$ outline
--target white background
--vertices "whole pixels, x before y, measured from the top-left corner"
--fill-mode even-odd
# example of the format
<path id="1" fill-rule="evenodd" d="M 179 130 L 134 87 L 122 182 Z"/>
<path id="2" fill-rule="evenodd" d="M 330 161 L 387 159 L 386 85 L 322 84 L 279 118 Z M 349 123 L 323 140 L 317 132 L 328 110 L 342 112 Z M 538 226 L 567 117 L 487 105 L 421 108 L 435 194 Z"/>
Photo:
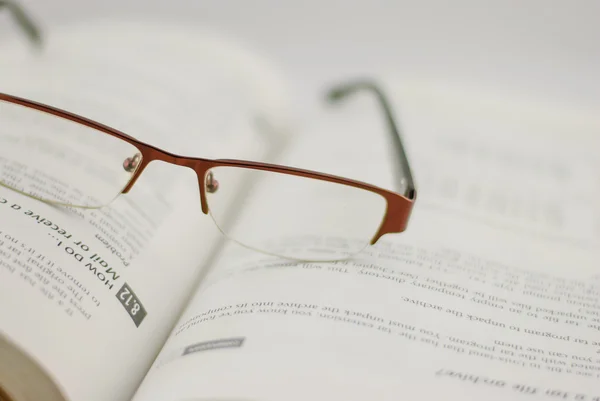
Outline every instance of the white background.
<path id="1" fill-rule="evenodd" d="M 94 2 L 78 0 L 20 0 L 45 28 L 90 17 L 147 15 L 163 18 L 188 20 L 200 26 L 215 28 L 260 50 L 281 66 L 292 79 L 292 85 L 300 96 L 314 96 L 313 92 L 328 82 L 358 75 L 392 76 L 409 79 L 413 77 L 504 88 L 508 91 L 565 102 L 577 108 L 594 109 L 600 102 L 600 22 L 600 0 L 533 0 L 383 1 L 303 1 L 291 2 L 272 0 L 249 1 L 199 0 L 107 0 Z M 4 15 L 0 15 L 0 35 L 14 35 L 14 24 Z"/>

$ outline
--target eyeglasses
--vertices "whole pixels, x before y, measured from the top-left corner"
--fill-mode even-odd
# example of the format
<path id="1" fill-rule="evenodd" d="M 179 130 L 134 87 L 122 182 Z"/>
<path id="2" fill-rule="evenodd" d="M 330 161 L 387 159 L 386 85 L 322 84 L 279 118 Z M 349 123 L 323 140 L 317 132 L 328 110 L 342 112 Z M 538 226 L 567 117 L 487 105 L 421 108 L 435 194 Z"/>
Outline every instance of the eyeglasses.
<path id="1" fill-rule="evenodd" d="M 41 201 L 55 205 L 82 208 L 100 208 L 109 204 L 119 195 L 128 193 L 151 162 L 162 161 L 194 170 L 198 178 L 202 213 L 210 215 L 223 234 L 245 247 L 269 254 L 297 260 L 328 261 L 344 259 L 356 254 L 370 244 L 374 244 L 385 234 L 405 231 L 416 196 L 411 170 L 389 103 L 380 88 L 368 81 L 338 85 L 329 92 L 328 97 L 334 103 L 358 91 L 369 91 L 375 95 L 387 121 L 395 163 L 394 170 L 399 190 L 395 192 L 362 182 L 318 172 L 271 164 L 240 160 L 212 159 L 179 156 L 138 140 L 110 127 L 60 109 L 0 92 L 0 185 Z M 235 220 L 230 222 L 233 208 L 242 208 Z"/>

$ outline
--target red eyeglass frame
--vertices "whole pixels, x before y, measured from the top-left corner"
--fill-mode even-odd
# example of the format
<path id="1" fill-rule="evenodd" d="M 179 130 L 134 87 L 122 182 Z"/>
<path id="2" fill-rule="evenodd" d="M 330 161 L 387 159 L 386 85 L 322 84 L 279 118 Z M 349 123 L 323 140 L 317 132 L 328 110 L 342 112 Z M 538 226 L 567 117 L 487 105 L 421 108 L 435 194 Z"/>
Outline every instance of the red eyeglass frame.
<path id="1" fill-rule="evenodd" d="M 359 181 L 313 171 L 272 164 L 241 160 L 219 159 L 214 160 L 209 159 L 176 155 L 138 140 L 118 130 L 78 115 L 50 106 L 8 94 L 0 93 L 0 100 L 33 109 L 75 122 L 125 141 L 136 147 L 142 155 L 141 162 L 135 170 L 127 186 L 122 190 L 122 194 L 128 193 L 150 162 L 159 161 L 190 168 L 196 172 L 199 182 L 202 212 L 208 215 L 209 209 L 206 197 L 206 183 L 208 172 L 215 167 L 225 166 L 267 171 L 315 179 L 355 187 L 375 193 L 383 197 L 387 204 L 385 214 L 377 232 L 370 242 L 372 246 L 385 234 L 402 232 L 406 229 L 416 197 L 416 192 L 408 164 L 401 141 L 385 99 L 379 89 L 371 84 L 356 84 L 338 88 L 330 93 L 332 99 L 340 98 L 350 92 L 363 87 L 374 89 L 379 96 L 393 129 L 393 133 L 398 140 L 395 145 L 399 145 L 403 158 L 400 162 L 400 166 L 406 175 L 403 180 L 407 187 L 404 195 Z"/>

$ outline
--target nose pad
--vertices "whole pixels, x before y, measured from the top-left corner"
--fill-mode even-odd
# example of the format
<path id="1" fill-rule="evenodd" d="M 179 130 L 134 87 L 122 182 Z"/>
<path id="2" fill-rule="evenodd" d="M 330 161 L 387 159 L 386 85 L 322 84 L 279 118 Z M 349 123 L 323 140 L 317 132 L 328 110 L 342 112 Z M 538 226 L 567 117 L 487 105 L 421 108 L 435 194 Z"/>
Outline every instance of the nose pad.
<path id="1" fill-rule="evenodd" d="M 213 174 L 212 171 L 209 171 L 206 177 L 206 182 L 205 186 L 208 193 L 216 193 L 219 187 L 219 182 L 215 179 Z"/>
<path id="2" fill-rule="evenodd" d="M 123 163 L 123 167 L 126 172 L 134 172 L 137 168 L 141 159 L 141 155 L 140 153 L 136 153 L 133 157 L 126 158 Z"/>

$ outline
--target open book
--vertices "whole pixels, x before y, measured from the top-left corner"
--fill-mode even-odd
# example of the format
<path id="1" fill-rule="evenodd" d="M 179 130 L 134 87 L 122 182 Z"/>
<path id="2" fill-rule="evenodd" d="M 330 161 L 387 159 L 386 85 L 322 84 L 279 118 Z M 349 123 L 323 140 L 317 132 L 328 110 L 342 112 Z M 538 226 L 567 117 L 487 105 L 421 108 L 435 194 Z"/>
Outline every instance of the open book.
<path id="1" fill-rule="evenodd" d="M 224 400 L 482 400 L 600 400 L 600 241 L 598 134 L 600 123 L 590 114 L 547 105 L 429 85 L 390 82 L 387 88 L 400 115 L 421 195 L 406 233 L 388 236 L 351 259 L 326 263 L 298 262 L 258 253 L 227 240 L 201 212 L 195 179 L 176 169 L 154 165 L 130 193 L 107 207 L 91 211 L 57 208 L 0 187 L 0 399 L 93 401 Z M 181 154 L 276 161 L 392 187 L 391 161 L 387 157 L 384 126 L 371 98 L 358 98 L 334 110 L 323 111 L 290 128 L 282 119 L 285 90 L 274 69 L 256 57 L 184 28 L 151 24 L 100 23 L 68 28 L 51 36 L 45 55 L 33 54 L 20 43 L 2 45 L 0 90 L 74 111 Z M 270 119 L 273 129 L 265 133 L 251 125 L 256 113 Z M 242 220 L 253 211 L 232 205 L 232 215 Z M 222 63 L 234 66 L 223 75 Z M 246 96 L 234 96 L 242 87 Z"/>

